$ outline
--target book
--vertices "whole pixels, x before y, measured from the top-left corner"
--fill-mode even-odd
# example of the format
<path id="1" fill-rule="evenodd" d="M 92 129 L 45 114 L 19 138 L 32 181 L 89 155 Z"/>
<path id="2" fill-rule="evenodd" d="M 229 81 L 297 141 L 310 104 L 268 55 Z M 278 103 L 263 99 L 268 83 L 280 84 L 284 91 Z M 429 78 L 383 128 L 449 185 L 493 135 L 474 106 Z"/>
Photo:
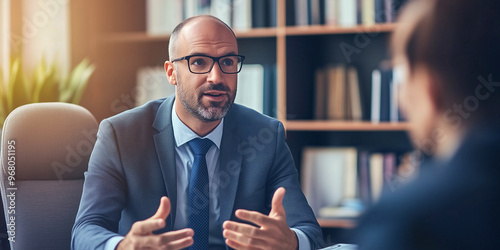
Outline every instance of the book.
<path id="1" fill-rule="evenodd" d="M 263 64 L 264 70 L 264 94 L 263 113 L 271 117 L 277 117 L 276 100 L 277 93 L 276 82 L 276 64 Z"/>
<path id="2" fill-rule="evenodd" d="M 373 202 L 377 201 L 382 191 L 384 183 L 384 155 L 381 153 L 372 153 L 369 160 L 370 168 L 370 174 L 371 192 L 372 202 Z"/>
<path id="3" fill-rule="evenodd" d="M 348 95 L 349 99 L 348 106 L 348 111 L 347 111 L 350 115 L 348 119 L 356 121 L 361 121 L 363 116 L 362 112 L 361 103 L 360 90 L 359 86 L 358 73 L 357 69 L 354 67 L 349 67 L 347 71 L 347 79 Z"/>
<path id="4" fill-rule="evenodd" d="M 375 22 L 378 23 L 385 23 L 387 20 L 386 15 L 387 17 L 385 6 L 385 0 L 374 0 L 375 14 Z"/>
<path id="5" fill-rule="evenodd" d="M 327 107 L 326 92 L 325 94 L 327 83 L 327 79 L 325 74 L 325 70 L 322 68 L 320 68 L 316 70 L 315 75 L 315 110 L 314 108 L 315 114 L 315 119 L 320 120 L 326 119 L 326 111 Z"/>
<path id="6" fill-rule="evenodd" d="M 169 15 L 165 15 L 166 11 L 172 9 L 167 5 L 169 5 L 167 1 L 159 0 L 146 0 L 146 33 L 153 35 L 162 35 L 167 34 L 171 32 L 169 20 Z"/>
<path id="7" fill-rule="evenodd" d="M 338 25 L 338 8 L 339 0 L 325 0 L 325 5 L 324 10 L 325 14 L 325 24 L 328 25 Z"/>
<path id="8" fill-rule="evenodd" d="M 355 148 L 316 147 L 307 147 L 303 149 L 302 174 L 302 188 L 307 199 L 316 216 L 318 216 L 321 208 L 329 206 L 337 206 L 346 200 L 356 198 L 357 152 Z"/>
<path id="9" fill-rule="evenodd" d="M 206 15 L 210 14 L 211 10 L 211 0 L 198 0 L 197 5 L 197 15 Z"/>
<path id="10" fill-rule="evenodd" d="M 165 71 L 163 67 L 146 67 L 144 68 L 140 68 L 137 73 L 137 82 L 136 86 L 132 92 L 134 93 L 135 105 L 139 106 L 149 101 L 170 96 L 175 93 L 175 86 L 170 84 L 166 76 Z"/>
<path id="11" fill-rule="evenodd" d="M 327 90 L 328 88 L 327 103 L 328 103 L 327 110 L 327 118 L 333 120 L 343 120 L 345 117 L 345 88 L 346 82 L 345 69 L 345 65 L 338 65 L 334 66 L 329 66 L 327 69 L 327 79 L 328 83 Z"/>
<path id="12" fill-rule="evenodd" d="M 232 14 L 233 14 L 232 18 L 233 24 L 233 29 L 238 30 L 246 30 L 252 28 L 252 4 L 251 0 L 233 0 L 233 10 Z"/>
<path id="13" fill-rule="evenodd" d="M 235 103 L 237 103 L 253 109 L 263 114 L 264 92 L 264 69 L 263 65 L 259 64 L 246 64 L 242 70 L 238 75 L 238 85 Z"/>
<path id="14" fill-rule="evenodd" d="M 363 206 L 359 205 L 353 206 L 349 206 L 349 204 L 340 204 L 342 205 L 334 206 L 327 206 L 320 208 L 319 213 L 319 218 L 327 218 L 348 219 L 352 219 L 357 217 L 361 214 L 363 210 Z"/>
<path id="15" fill-rule="evenodd" d="M 381 74 L 380 70 L 376 69 L 372 71 L 372 78 L 371 99 L 371 121 L 375 123 L 381 122 L 380 121 L 380 117 L 381 89 Z"/>
<path id="16" fill-rule="evenodd" d="M 198 0 L 184 0 L 183 11 L 183 19 L 185 19 L 198 15 Z"/>
<path id="17" fill-rule="evenodd" d="M 391 69 L 382 69 L 381 72 L 381 78 L 380 99 L 380 121 L 390 121 L 391 102 L 392 98 L 391 96 L 392 76 L 393 74 Z"/>
<path id="18" fill-rule="evenodd" d="M 218 18 L 225 23 L 231 27 L 232 25 L 232 20 L 231 22 L 232 14 L 232 5 L 231 0 L 211 0 L 210 13 L 214 16 Z"/>
<path id="19" fill-rule="evenodd" d="M 309 24 L 309 10 L 308 1 L 306 0 L 295 0 L 295 25 L 298 26 L 305 26 Z"/>
<path id="20" fill-rule="evenodd" d="M 362 0 L 362 24 L 365 25 L 371 25 L 375 24 L 375 1 L 373 0 Z"/>
<path id="21" fill-rule="evenodd" d="M 369 157 L 370 155 L 368 151 L 362 150 L 361 150 L 358 155 L 358 185 L 359 189 L 358 194 L 361 199 L 363 203 L 367 205 L 371 203 L 371 193 L 372 195 L 371 189 L 370 172 Z"/>
<path id="22" fill-rule="evenodd" d="M 356 0 L 356 20 L 357 24 L 362 24 L 363 22 L 362 17 L 363 19 L 362 13 L 363 9 L 362 11 L 363 5 L 363 0 Z"/>
<path id="23" fill-rule="evenodd" d="M 320 6 L 321 8 L 320 1 L 321 0 L 309 0 L 310 5 L 309 12 L 310 12 L 308 16 L 309 16 L 310 20 L 309 24 L 312 25 L 320 25 L 321 23 L 321 11 Z"/>
<path id="24" fill-rule="evenodd" d="M 266 1 L 268 4 L 268 15 L 269 27 L 276 27 L 277 25 L 277 0 L 270 0 Z"/>
<path id="25" fill-rule="evenodd" d="M 405 74 L 404 68 L 402 66 L 398 66 L 393 69 L 392 79 L 393 79 L 391 87 L 391 102 L 390 121 L 393 122 L 397 122 L 404 121 L 404 118 L 401 113 L 400 103 L 399 102 L 400 98 L 401 84 L 402 84 L 404 80 Z"/>
<path id="26" fill-rule="evenodd" d="M 268 15 L 266 11 L 267 5 L 266 0 L 253 0 L 251 1 L 252 7 L 252 28 L 258 28 L 267 27 L 269 22 L 268 21 Z"/>
<path id="27" fill-rule="evenodd" d="M 357 25 L 357 2 L 354 0 L 339 0 L 337 12 L 338 18 L 338 24 L 339 26 L 348 27 Z"/>

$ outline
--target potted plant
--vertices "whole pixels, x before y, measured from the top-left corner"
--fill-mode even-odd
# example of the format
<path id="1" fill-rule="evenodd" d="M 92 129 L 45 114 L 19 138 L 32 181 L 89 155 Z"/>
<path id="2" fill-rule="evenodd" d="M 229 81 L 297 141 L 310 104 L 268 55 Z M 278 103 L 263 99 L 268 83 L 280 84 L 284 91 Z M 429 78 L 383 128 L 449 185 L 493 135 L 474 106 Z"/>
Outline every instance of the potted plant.
<path id="1" fill-rule="evenodd" d="M 89 60 L 85 59 L 81 62 L 66 76 L 63 77 L 58 66 L 54 62 L 49 66 L 43 58 L 36 67 L 31 77 L 27 76 L 22 65 L 21 59 L 18 57 L 11 60 L 8 79 L 4 82 L 3 74 L 4 70 L 0 69 L 0 131 L 6 118 L 11 111 L 24 104 L 40 102 L 65 102 L 79 104 L 90 77 L 95 70 L 95 66 L 90 64 Z"/>

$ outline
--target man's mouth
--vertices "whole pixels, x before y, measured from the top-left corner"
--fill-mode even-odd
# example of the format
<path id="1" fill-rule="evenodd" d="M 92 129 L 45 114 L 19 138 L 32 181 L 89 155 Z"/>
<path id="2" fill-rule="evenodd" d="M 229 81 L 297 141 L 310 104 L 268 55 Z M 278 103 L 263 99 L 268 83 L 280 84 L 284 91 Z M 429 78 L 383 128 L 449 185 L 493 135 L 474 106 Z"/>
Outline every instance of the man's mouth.
<path id="1" fill-rule="evenodd" d="M 203 95 L 207 97 L 213 101 L 222 101 L 225 97 L 227 94 L 226 92 L 222 91 L 208 91 L 203 94 Z"/>

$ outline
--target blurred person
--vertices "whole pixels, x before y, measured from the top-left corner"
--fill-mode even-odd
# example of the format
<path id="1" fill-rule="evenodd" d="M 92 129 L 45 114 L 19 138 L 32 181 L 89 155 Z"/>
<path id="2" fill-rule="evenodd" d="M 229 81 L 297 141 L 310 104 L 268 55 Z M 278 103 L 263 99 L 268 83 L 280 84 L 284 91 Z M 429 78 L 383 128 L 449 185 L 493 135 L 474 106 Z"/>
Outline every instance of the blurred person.
<path id="1" fill-rule="evenodd" d="M 500 64 L 500 0 L 414 0 L 404 10 L 392 41 L 395 65 L 404 69 L 406 77 L 400 98 L 403 111 L 410 122 L 410 134 L 415 147 L 431 157 L 421 165 L 422 172 L 415 180 L 391 194 L 384 195 L 360 220 L 353 236 L 361 249 L 500 249 L 500 213 L 498 213 L 500 201 Z"/>
<path id="2" fill-rule="evenodd" d="M 166 74 L 170 83 L 176 86 L 175 96 L 157 100 L 101 121 L 98 138 L 91 156 L 78 212 L 72 234 L 72 249 L 160 249 L 228 249 L 315 249 L 322 245 L 322 232 L 300 188 L 297 171 L 287 144 L 282 123 L 245 107 L 233 103 L 237 87 L 237 76 L 245 57 L 238 54 L 237 40 L 232 30 L 220 20 L 211 16 L 198 16 L 184 21 L 175 28 L 170 38 L 169 49 L 170 60 L 165 63 Z"/>

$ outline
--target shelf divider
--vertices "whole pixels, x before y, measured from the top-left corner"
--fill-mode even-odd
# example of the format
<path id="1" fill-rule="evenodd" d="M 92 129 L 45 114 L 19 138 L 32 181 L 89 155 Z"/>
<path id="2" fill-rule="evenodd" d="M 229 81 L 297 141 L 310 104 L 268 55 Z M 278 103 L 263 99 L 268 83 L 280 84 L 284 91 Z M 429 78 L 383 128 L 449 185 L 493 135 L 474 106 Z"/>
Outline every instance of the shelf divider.
<path id="1" fill-rule="evenodd" d="M 387 122 L 373 123 L 369 121 L 339 121 L 317 120 L 312 121 L 300 120 L 287 120 L 285 123 L 286 130 L 291 131 L 406 131 L 409 127 L 409 123 L 405 122 Z"/>

